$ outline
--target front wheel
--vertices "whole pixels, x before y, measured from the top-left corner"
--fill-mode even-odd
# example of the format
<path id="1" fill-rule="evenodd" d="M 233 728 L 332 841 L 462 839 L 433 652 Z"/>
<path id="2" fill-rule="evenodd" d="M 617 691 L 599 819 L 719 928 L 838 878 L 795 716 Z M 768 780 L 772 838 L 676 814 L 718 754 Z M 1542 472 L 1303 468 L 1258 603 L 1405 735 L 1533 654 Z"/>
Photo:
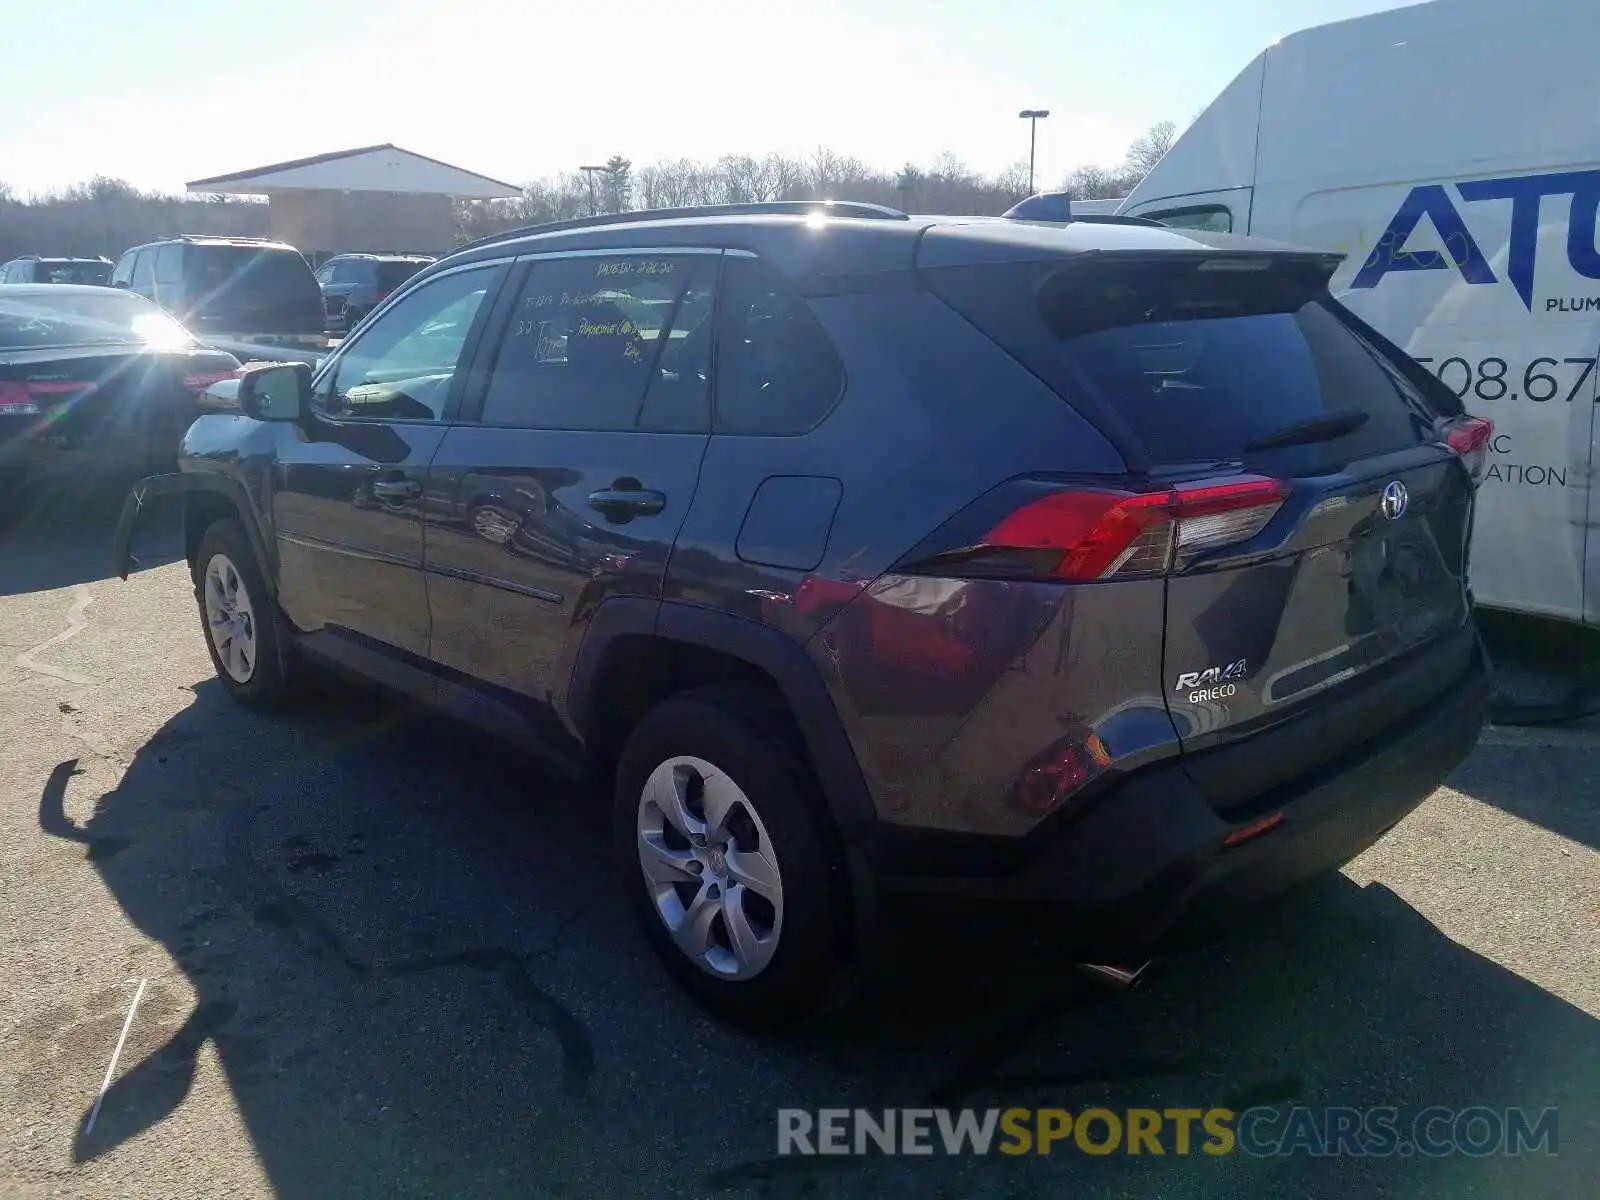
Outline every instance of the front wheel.
<path id="1" fill-rule="evenodd" d="M 280 630 L 271 601 L 245 533 L 236 520 L 223 518 L 210 525 L 203 534 L 193 566 L 195 589 L 209 652 L 219 679 L 235 699 L 253 707 L 270 707 L 286 697 L 290 681 L 279 645 Z"/>
<path id="2" fill-rule="evenodd" d="M 798 1021 L 822 1005 L 839 968 L 844 904 L 839 876 L 830 861 L 817 787 L 801 746 L 764 696 L 733 688 L 705 688 L 668 699 L 645 716 L 628 739 L 618 768 L 613 812 L 617 854 L 624 883 L 647 940 L 677 982 L 717 1016 L 742 1027 L 771 1028 Z"/>

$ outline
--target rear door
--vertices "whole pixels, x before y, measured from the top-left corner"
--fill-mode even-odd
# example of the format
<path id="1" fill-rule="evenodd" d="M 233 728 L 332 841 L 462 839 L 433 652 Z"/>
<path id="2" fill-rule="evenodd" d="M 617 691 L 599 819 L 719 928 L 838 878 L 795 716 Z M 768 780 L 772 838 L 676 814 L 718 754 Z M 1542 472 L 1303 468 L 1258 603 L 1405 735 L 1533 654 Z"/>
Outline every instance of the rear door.
<path id="1" fill-rule="evenodd" d="M 308 264 L 298 252 L 284 247 L 190 243 L 185 248 L 184 280 L 191 323 L 196 333 L 307 336 L 322 333 L 322 293 Z"/>
<path id="2" fill-rule="evenodd" d="M 463 420 L 447 432 L 428 479 L 427 581 L 433 624 L 430 655 L 438 664 L 478 682 L 453 697 L 465 717 L 524 733 L 548 728 L 584 624 L 600 602 L 611 596 L 659 597 L 668 557 L 694 495 L 709 428 L 711 326 L 720 252 L 673 251 L 581 252 L 541 257 L 524 262 L 486 336 Z"/>
<path id="3" fill-rule="evenodd" d="M 1326 292 L 1332 261 L 1308 255 L 1242 255 L 1198 250 L 1183 253 L 1082 255 L 1064 262 L 984 268 L 984 274 L 929 273 L 937 289 L 1105 430 L 1129 462 L 1128 478 L 1099 483 L 1096 532 L 1076 552 L 1092 557 L 1097 580 L 1163 573 L 1167 577 L 1162 687 L 1175 728 L 1188 752 L 1218 747 L 1318 706 L 1360 700 L 1349 720 L 1322 723 L 1305 759 L 1256 755 L 1268 774 L 1214 781 L 1219 789 L 1259 793 L 1273 783 L 1370 736 L 1431 698 L 1465 672 L 1473 644 L 1465 576 L 1474 484 L 1465 460 L 1444 444 L 1445 422 L 1460 416 L 1457 400 L 1414 364 L 1386 354 Z"/>
<path id="4" fill-rule="evenodd" d="M 1128 423 L 1158 477 L 1172 480 L 1179 496 L 1215 494 L 1215 511 L 1180 516 L 1169 582 L 1165 656 L 1169 708 L 1188 749 L 1217 745 L 1359 686 L 1358 679 L 1465 628 L 1470 614 L 1465 578 L 1473 483 L 1463 462 L 1439 441 L 1440 409 L 1377 346 L 1358 334 L 1308 269 L 1254 260 L 1263 269 L 1207 270 L 1204 259 L 1063 272 L 1061 292 L 1041 298 L 1087 384 Z M 1212 259 L 1213 264 L 1249 267 L 1248 260 Z"/>

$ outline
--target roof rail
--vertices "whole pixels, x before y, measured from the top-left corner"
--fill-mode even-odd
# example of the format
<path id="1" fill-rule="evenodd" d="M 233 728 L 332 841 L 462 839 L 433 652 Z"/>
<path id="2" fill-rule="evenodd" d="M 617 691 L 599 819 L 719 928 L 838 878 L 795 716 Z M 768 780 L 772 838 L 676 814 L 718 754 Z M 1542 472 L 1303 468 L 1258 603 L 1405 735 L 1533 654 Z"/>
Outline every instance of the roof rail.
<path id="1" fill-rule="evenodd" d="M 182 233 L 166 238 L 158 238 L 154 241 L 171 240 L 191 241 L 196 240 L 217 240 L 235 242 L 266 244 L 283 244 L 277 239 L 243 235 L 237 235 L 222 233 Z"/>
<path id="2" fill-rule="evenodd" d="M 832 216 L 861 219 L 910 220 L 906 213 L 886 206 L 862 202 L 822 200 L 735 203 L 639 210 L 554 221 L 519 227 L 482 237 L 455 249 L 452 253 L 531 235 L 621 224 L 695 217 L 780 215 L 807 216 L 816 213 Z"/>

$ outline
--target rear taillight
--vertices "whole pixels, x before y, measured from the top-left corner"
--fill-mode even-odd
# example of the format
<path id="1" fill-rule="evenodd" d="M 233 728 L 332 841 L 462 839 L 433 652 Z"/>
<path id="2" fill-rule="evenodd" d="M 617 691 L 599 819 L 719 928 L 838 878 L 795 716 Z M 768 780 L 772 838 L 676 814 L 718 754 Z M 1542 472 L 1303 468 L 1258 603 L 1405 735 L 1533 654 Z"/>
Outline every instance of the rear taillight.
<path id="1" fill-rule="evenodd" d="M 1493 432 L 1493 425 L 1490 419 L 1468 416 L 1462 416 L 1441 422 L 1440 431 L 1444 441 L 1463 461 L 1475 485 L 1481 482 L 1486 473 Z"/>
<path id="2" fill-rule="evenodd" d="M 40 409 L 23 384 L 12 381 L 0 381 L 0 416 L 13 416 L 36 415 L 40 414 Z"/>
<path id="3" fill-rule="evenodd" d="M 1160 575 L 1209 550 L 1244 542 L 1261 532 L 1283 504 L 1289 488 L 1275 479 L 1253 478 L 1178 486 L 1147 494 L 1073 489 L 1049 493 L 1018 508 L 993 527 L 980 543 L 956 555 L 941 556 L 947 567 L 958 564 L 968 572 L 1002 566 L 1004 575 L 1029 574 L 1058 579 L 1080 581 Z"/>
<path id="4" fill-rule="evenodd" d="M 0 415 L 14 416 L 21 415 L 38 415 L 41 411 L 39 400 L 46 397 L 79 397 L 95 390 L 97 385 L 91 381 L 76 381 L 53 380 L 49 381 L 0 381 Z"/>
<path id="5" fill-rule="evenodd" d="M 186 374 L 183 378 L 183 384 L 186 389 L 199 391 L 223 380 L 234 378 L 238 372 L 236 368 Z"/>

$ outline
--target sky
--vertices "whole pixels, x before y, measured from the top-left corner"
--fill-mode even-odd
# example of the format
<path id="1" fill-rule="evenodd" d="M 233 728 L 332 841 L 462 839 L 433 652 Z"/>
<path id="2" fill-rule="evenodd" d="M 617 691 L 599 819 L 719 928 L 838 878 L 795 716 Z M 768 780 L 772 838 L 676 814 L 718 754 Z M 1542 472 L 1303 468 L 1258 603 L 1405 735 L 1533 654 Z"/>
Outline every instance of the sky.
<path id="1" fill-rule="evenodd" d="M 639 164 L 682 157 L 711 160 L 725 153 L 808 153 L 823 145 L 885 169 L 928 163 L 945 151 L 988 173 L 1028 156 L 1028 129 L 1015 114 L 1025 107 L 1052 111 L 1038 126 L 1038 179 L 1048 187 L 1075 164 L 1116 164 L 1131 139 L 1161 119 L 1186 124 L 1258 53 L 1285 33 L 1396 6 L 1392 0 L 628 0 L 169 0 L 150 6 L 114 0 L 15 1 L 4 16 L 6 65 L 0 81 L 0 179 L 22 196 L 104 174 L 144 187 L 179 192 L 186 181 L 339 149 L 388 142 L 517 184 L 620 154 Z"/>

